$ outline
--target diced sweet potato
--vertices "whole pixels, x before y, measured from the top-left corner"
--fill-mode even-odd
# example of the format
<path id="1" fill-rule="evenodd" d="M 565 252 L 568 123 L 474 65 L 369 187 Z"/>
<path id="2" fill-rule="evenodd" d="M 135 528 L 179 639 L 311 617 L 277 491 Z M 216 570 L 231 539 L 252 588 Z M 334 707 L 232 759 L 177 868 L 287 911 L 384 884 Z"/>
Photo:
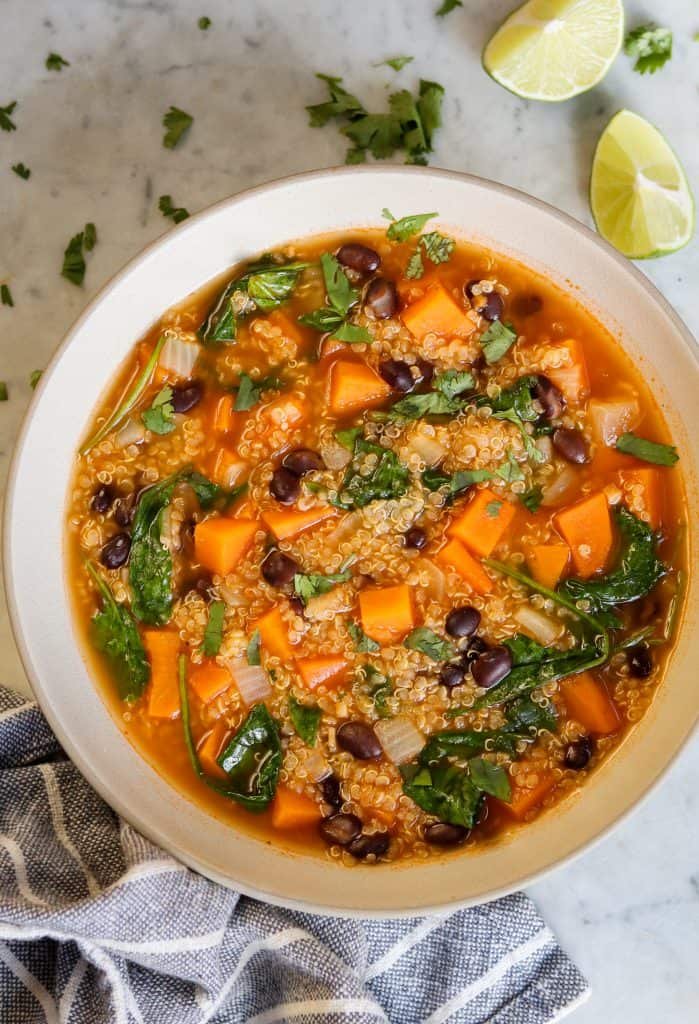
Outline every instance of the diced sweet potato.
<path id="1" fill-rule="evenodd" d="M 473 332 L 475 325 L 463 307 L 459 305 L 441 283 L 435 283 L 428 288 L 422 297 L 413 302 L 402 311 L 401 316 L 404 324 L 413 336 L 420 340 L 431 333 L 449 337 L 453 336 L 466 337 Z"/>
<path id="2" fill-rule="evenodd" d="M 550 589 L 555 589 L 568 563 L 570 556 L 570 550 L 567 544 L 552 544 L 533 545 L 527 552 L 527 562 L 533 578 L 542 585 Z"/>
<path id="3" fill-rule="evenodd" d="M 366 635 L 382 644 L 391 644 L 399 642 L 414 627 L 414 612 L 410 588 L 403 584 L 395 586 L 363 589 L 358 596 L 363 629 Z"/>
<path id="4" fill-rule="evenodd" d="M 270 655 L 284 661 L 290 661 L 295 653 L 289 640 L 287 627 L 280 613 L 279 608 L 275 606 L 266 613 L 252 625 L 250 631 L 259 630 L 261 647 Z"/>
<path id="5" fill-rule="evenodd" d="M 476 593 L 484 596 L 492 592 L 493 582 L 487 574 L 480 561 L 474 557 L 464 545 L 458 539 L 452 539 L 435 554 L 435 560 L 446 567 L 454 570 L 460 574 Z"/>
<path id="6" fill-rule="evenodd" d="M 261 515 L 265 524 L 274 535 L 277 540 L 285 540 L 298 534 L 337 514 L 335 509 L 330 506 L 319 506 L 303 511 L 295 510 L 267 509 L 262 511 Z"/>
<path id="7" fill-rule="evenodd" d="M 236 417 L 234 410 L 234 400 L 232 395 L 225 395 L 218 400 L 214 408 L 213 421 L 212 426 L 214 431 L 218 433 L 226 433 L 232 431 L 235 425 Z"/>
<path id="8" fill-rule="evenodd" d="M 144 630 L 143 642 L 150 661 L 151 673 L 148 702 L 148 715 L 157 718 L 172 718 L 179 714 L 180 708 L 178 673 L 178 659 L 180 648 L 180 635 L 172 630 Z"/>
<path id="9" fill-rule="evenodd" d="M 281 785 L 277 790 L 271 809 L 271 820 L 273 827 L 279 830 L 306 829 L 316 824 L 321 818 L 321 814 L 319 804 L 308 797 Z"/>
<path id="10" fill-rule="evenodd" d="M 563 509 L 555 515 L 554 520 L 557 529 L 570 548 L 572 560 L 576 573 L 584 579 L 605 568 L 613 543 L 612 525 L 607 498 L 603 492 L 597 492 L 589 497 Z"/>
<path id="11" fill-rule="evenodd" d="M 516 510 L 513 504 L 499 497 L 491 489 L 486 488 L 477 492 L 464 509 L 452 522 L 448 529 L 449 535 L 458 539 L 474 553 L 483 557 L 489 556 L 503 537 L 515 516 Z"/>
<path id="12" fill-rule="evenodd" d="M 338 359 L 331 364 L 329 373 L 328 400 L 330 412 L 337 416 L 345 416 L 362 410 L 376 407 L 386 401 L 391 396 L 391 388 L 374 370 L 365 363 L 354 360 Z"/>
<path id="13" fill-rule="evenodd" d="M 551 790 L 555 787 L 557 780 L 552 772 L 538 772 L 538 780 L 531 788 L 523 785 L 512 785 L 511 797 L 510 801 L 494 800 L 498 810 L 517 821 L 522 821 L 528 813 L 540 804 Z"/>
<path id="14" fill-rule="evenodd" d="M 605 735 L 615 732 L 620 728 L 621 722 L 619 713 L 603 682 L 587 671 L 563 680 L 559 686 L 565 701 L 568 714 L 583 726 L 585 730 L 594 735 Z"/>
<path id="15" fill-rule="evenodd" d="M 248 550 L 259 527 L 258 521 L 250 519 L 219 517 L 207 518 L 196 525 L 194 533 L 195 557 L 202 566 L 214 573 L 223 576 L 232 571 Z"/>
<path id="16" fill-rule="evenodd" d="M 347 681 L 348 664 L 345 657 L 338 655 L 298 658 L 296 664 L 302 679 L 306 687 L 312 690 L 321 685 L 334 689 L 343 685 Z"/>
<path id="17" fill-rule="evenodd" d="M 213 661 L 208 661 L 192 668 L 189 675 L 189 684 L 201 702 L 208 703 L 227 689 L 232 683 L 231 673 L 224 667 Z"/>
<path id="18" fill-rule="evenodd" d="M 202 768 L 207 775 L 225 779 L 226 774 L 217 762 L 217 758 L 226 744 L 230 730 L 224 720 L 218 720 L 213 727 L 202 739 L 197 748 L 197 754 Z"/>

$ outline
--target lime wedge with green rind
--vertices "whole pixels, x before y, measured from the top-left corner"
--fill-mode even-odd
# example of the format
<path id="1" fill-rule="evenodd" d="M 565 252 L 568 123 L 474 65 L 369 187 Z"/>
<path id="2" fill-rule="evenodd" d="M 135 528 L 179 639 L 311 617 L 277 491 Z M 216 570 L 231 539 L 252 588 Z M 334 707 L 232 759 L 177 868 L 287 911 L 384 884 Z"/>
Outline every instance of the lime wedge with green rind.
<path id="1" fill-rule="evenodd" d="M 673 252 L 685 245 L 692 238 L 695 217 L 693 197 L 682 166 L 664 137 L 652 124 L 631 111 L 622 110 L 612 118 L 599 139 L 593 159 L 590 189 L 590 202 L 596 226 L 600 234 L 624 255 L 634 259 L 650 258 Z"/>
<path id="2" fill-rule="evenodd" d="M 482 58 L 485 70 L 500 84 L 520 97 L 554 102 L 568 99 L 590 89 L 602 79 L 620 50 L 624 33 L 624 16 L 622 0 L 529 0 L 509 16 L 486 45 Z"/>

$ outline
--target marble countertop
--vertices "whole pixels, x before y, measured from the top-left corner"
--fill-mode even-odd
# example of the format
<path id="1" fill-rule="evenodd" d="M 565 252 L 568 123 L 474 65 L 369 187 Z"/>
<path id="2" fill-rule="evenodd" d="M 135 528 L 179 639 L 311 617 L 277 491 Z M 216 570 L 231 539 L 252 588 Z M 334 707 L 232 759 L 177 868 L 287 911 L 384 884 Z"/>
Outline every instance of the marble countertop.
<path id="1" fill-rule="evenodd" d="M 30 398 L 29 373 L 43 366 L 74 319 L 109 277 L 142 247 L 171 226 L 157 210 L 157 197 L 166 192 L 192 212 L 246 187 L 293 172 L 341 163 L 346 149 L 335 128 L 309 129 L 303 105 L 323 98 L 313 71 L 336 73 L 374 109 L 381 109 L 388 87 L 413 87 L 420 75 L 445 85 L 444 124 L 438 135 L 432 165 L 479 174 L 527 190 L 589 224 L 587 184 L 592 152 L 601 129 L 616 110 L 628 106 L 660 126 L 681 158 L 699 195 L 699 44 L 691 40 L 699 25 L 699 11 L 693 0 L 675 0 L 662 14 L 676 37 L 672 62 L 653 77 L 633 74 L 629 60 L 621 55 L 602 85 L 565 105 L 527 103 L 501 89 L 480 69 L 481 46 L 513 5 L 513 0 L 468 1 L 444 20 L 432 16 L 438 0 L 322 0 L 204 0 L 194 6 L 182 0 L 3 0 L 0 46 L 0 107 L 16 99 L 16 133 L 0 135 L 0 281 L 10 284 L 16 307 L 0 307 L 0 378 L 9 381 L 10 401 L 0 404 L 0 479 L 4 482 L 18 426 Z M 598 847 L 529 890 L 561 940 L 593 984 L 593 998 L 573 1016 L 577 1024 L 669 1021 L 687 1024 L 699 1015 L 699 800 L 699 743 L 694 741 L 643 806 Z M 683 252 L 641 266 L 699 335 L 699 243 L 696 238 Z M 63 248 L 87 220 L 96 222 L 100 241 L 89 259 L 84 288 L 76 288 L 60 277 Z M 173 152 L 162 148 L 161 116 L 172 103 L 194 114 L 195 123 L 185 144 Z M 5 681 L 26 693 L 27 685 L 3 607 L 0 611 L 0 649 Z M 402 52 L 416 57 L 400 74 L 373 64 Z M 654 15 L 650 4 L 626 3 L 630 25 Z M 61 73 L 46 71 L 43 60 L 53 50 L 71 62 Z M 32 169 L 26 183 L 9 170 L 20 160 Z M 213 20 L 208 32 L 196 28 L 200 14 Z"/>

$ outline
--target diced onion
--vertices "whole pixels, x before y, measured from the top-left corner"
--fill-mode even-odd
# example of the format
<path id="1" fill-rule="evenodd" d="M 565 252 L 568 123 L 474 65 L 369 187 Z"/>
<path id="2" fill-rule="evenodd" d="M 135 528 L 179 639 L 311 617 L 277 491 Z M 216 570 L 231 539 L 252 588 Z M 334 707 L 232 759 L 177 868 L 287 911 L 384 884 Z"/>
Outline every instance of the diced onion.
<path id="1" fill-rule="evenodd" d="M 513 613 L 513 617 L 525 633 L 545 646 L 552 644 L 561 636 L 564 628 L 561 622 L 552 619 L 527 604 Z"/>
<path id="2" fill-rule="evenodd" d="M 422 558 L 417 564 L 421 573 L 425 573 L 427 577 L 427 586 L 429 591 L 430 597 L 439 602 L 443 600 L 447 592 L 447 583 L 446 576 L 439 567 L 434 564 L 430 559 Z"/>
<path id="3" fill-rule="evenodd" d="M 196 343 L 185 341 L 172 334 L 165 343 L 161 351 L 159 365 L 179 377 L 186 379 L 190 378 L 192 370 L 199 356 L 201 349 Z"/>
<path id="4" fill-rule="evenodd" d="M 447 453 L 443 445 L 433 436 L 428 435 L 422 428 L 416 428 L 412 433 L 407 443 L 407 447 L 410 452 L 417 454 L 420 459 L 424 461 L 427 466 L 432 467 L 442 461 Z"/>
<path id="5" fill-rule="evenodd" d="M 596 441 L 610 447 L 614 447 L 620 435 L 632 428 L 638 422 L 639 414 L 639 405 L 635 396 L 631 395 L 606 401 L 592 398 L 587 405 L 593 434 Z"/>
<path id="6" fill-rule="evenodd" d="M 542 491 L 542 505 L 547 506 L 555 505 L 565 494 L 570 489 L 576 484 L 577 479 L 576 472 L 569 466 L 565 466 Z"/>
<path id="7" fill-rule="evenodd" d="M 344 516 L 337 525 L 326 537 L 326 543 L 331 549 L 335 549 L 342 543 L 350 539 L 359 528 L 362 522 L 361 515 L 355 511 Z"/>
<path id="8" fill-rule="evenodd" d="M 231 587 L 222 583 L 218 587 L 218 591 L 220 596 L 229 607 L 245 607 L 249 605 L 249 598 L 241 588 Z"/>
<path id="9" fill-rule="evenodd" d="M 352 456 L 350 451 L 342 445 L 334 443 L 330 443 L 321 446 L 320 451 L 321 456 L 326 467 L 330 470 L 339 470 L 345 468 L 351 460 Z"/>
<path id="10" fill-rule="evenodd" d="M 374 726 L 374 730 L 388 759 L 395 764 L 402 764 L 412 759 L 421 751 L 425 743 L 425 738 L 410 719 L 406 717 L 400 716 L 395 718 L 378 721 Z"/>
<path id="11" fill-rule="evenodd" d="M 321 753 L 315 748 L 304 761 L 304 766 L 309 777 L 316 783 L 331 773 L 330 767 L 327 761 Z"/>
<path id="12" fill-rule="evenodd" d="M 261 701 L 271 695 L 272 689 L 267 674 L 261 666 L 252 666 L 243 660 L 229 660 L 227 664 L 237 688 L 245 704 L 249 706 Z"/>
<path id="13" fill-rule="evenodd" d="M 118 447 L 125 448 L 132 444 L 141 444 L 145 439 L 146 428 L 141 421 L 136 419 L 129 419 L 119 430 L 116 435 L 115 440 Z"/>
<path id="14" fill-rule="evenodd" d="M 553 447 L 551 439 L 548 435 L 542 435 L 534 442 L 536 447 L 543 456 L 543 461 L 547 463 L 552 461 L 553 457 Z"/>

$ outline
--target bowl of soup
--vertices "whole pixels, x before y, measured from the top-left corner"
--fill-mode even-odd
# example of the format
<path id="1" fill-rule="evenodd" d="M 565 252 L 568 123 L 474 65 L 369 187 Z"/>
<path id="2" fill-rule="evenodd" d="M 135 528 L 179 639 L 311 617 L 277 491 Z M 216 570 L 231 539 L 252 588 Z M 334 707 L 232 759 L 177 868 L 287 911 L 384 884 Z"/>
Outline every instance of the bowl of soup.
<path id="1" fill-rule="evenodd" d="M 13 623 L 34 692 L 64 748 L 103 797 L 138 829 L 191 866 L 219 882 L 282 904 L 339 913 L 411 914 L 493 898 L 562 863 L 603 834 L 649 791 L 693 729 L 699 707 L 689 671 L 696 657 L 696 582 L 690 571 L 692 509 L 696 510 L 696 352 L 687 330 L 647 280 L 585 227 L 525 195 L 467 176 L 430 170 L 361 168 L 307 174 L 245 192 L 191 218 L 139 255 L 86 309 L 46 371 L 16 449 L 6 510 L 6 571 Z"/>

